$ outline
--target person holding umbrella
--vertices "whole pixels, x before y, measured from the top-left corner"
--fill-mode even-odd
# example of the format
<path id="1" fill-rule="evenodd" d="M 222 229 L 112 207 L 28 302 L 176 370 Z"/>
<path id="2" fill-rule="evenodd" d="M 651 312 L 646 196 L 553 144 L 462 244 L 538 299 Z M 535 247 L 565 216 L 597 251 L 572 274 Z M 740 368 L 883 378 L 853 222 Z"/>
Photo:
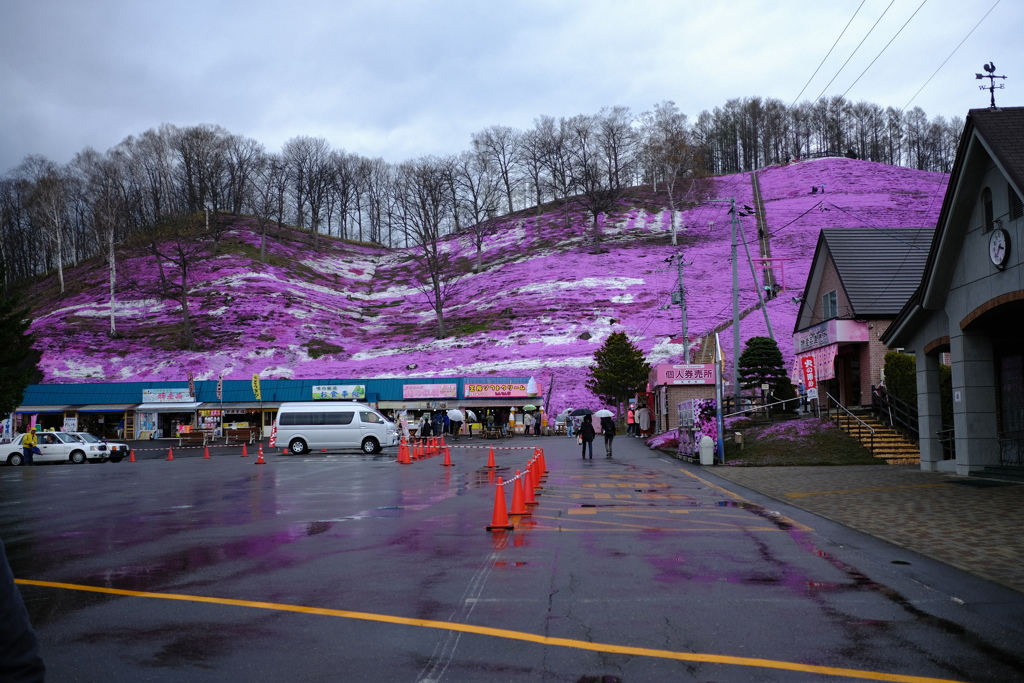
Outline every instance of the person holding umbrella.
<path id="1" fill-rule="evenodd" d="M 458 441 L 460 431 L 465 418 L 463 412 L 458 409 L 451 409 L 447 411 L 447 417 L 449 421 L 449 427 L 452 438 L 454 441 Z"/>
<path id="2" fill-rule="evenodd" d="M 606 457 L 612 457 L 612 443 L 616 433 L 616 428 L 612 412 L 606 409 L 602 409 L 593 414 L 600 419 L 600 423 L 605 445 Z"/>

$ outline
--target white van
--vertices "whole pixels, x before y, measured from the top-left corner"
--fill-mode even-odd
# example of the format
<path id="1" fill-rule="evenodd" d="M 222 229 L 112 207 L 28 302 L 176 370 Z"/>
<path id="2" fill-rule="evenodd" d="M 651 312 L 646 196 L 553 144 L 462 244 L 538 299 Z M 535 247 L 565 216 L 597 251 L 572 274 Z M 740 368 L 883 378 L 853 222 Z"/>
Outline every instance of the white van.
<path id="1" fill-rule="evenodd" d="M 313 450 L 359 449 L 368 454 L 378 453 L 385 447 L 397 445 L 399 438 L 397 426 L 372 407 L 359 403 L 345 402 L 317 401 L 313 402 L 286 402 L 281 404 L 277 412 L 275 444 L 284 447 L 292 454 L 301 455 Z"/>

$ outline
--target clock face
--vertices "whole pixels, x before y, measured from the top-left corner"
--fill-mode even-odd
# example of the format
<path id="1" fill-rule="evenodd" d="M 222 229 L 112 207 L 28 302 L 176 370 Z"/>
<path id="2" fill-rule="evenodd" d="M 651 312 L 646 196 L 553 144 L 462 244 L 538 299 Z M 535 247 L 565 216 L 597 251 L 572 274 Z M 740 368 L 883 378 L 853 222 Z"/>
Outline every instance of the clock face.
<path id="1" fill-rule="evenodd" d="M 1008 260 L 1010 245 L 1008 233 L 1002 229 L 996 229 L 991 233 L 989 244 L 990 258 L 993 264 L 1000 268 L 1004 268 Z"/>

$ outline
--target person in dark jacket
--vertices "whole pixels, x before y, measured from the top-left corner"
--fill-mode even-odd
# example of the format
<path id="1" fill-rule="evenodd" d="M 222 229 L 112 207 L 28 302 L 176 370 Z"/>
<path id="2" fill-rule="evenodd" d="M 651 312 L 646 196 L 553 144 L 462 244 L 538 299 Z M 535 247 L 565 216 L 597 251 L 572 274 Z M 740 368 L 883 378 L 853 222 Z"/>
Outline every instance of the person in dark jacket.
<path id="1" fill-rule="evenodd" d="M 596 436 L 596 433 L 592 423 L 592 419 L 591 415 L 585 415 L 579 431 L 579 435 L 582 440 L 582 457 L 586 459 L 589 447 L 589 458 L 593 459 L 593 442 Z"/>
<path id="2" fill-rule="evenodd" d="M 43 683 L 45 676 L 45 665 L 40 655 L 38 641 L 6 557 L 2 541 L 0 541 L 0 681 L 8 681 L 20 683 Z"/>
<path id="3" fill-rule="evenodd" d="M 603 435 L 606 454 L 606 457 L 612 457 L 612 443 L 616 433 L 616 426 L 613 418 L 605 416 L 601 418 L 601 426 Z"/>

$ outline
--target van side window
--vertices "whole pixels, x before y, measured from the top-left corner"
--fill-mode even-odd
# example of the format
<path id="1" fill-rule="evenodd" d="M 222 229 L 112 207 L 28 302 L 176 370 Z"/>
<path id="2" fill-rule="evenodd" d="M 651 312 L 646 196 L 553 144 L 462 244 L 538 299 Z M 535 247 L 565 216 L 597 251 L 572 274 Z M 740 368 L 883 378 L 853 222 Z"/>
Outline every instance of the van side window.
<path id="1" fill-rule="evenodd" d="M 309 426 L 332 425 L 347 425 L 352 423 L 354 416 L 354 412 L 332 412 L 328 413 L 320 412 L 296 412 L 294 413 L 282 413 L 280 421 L 280 426 Z"/>
<path id="2" fill-rule="evenodd" d="M 361 411 L 360 413 L 361 421 L 364 423 L 372 423 L 379 424 L 383 422 L 382 418 L 377 414 L 373 412 L 367 411 Z"/>

